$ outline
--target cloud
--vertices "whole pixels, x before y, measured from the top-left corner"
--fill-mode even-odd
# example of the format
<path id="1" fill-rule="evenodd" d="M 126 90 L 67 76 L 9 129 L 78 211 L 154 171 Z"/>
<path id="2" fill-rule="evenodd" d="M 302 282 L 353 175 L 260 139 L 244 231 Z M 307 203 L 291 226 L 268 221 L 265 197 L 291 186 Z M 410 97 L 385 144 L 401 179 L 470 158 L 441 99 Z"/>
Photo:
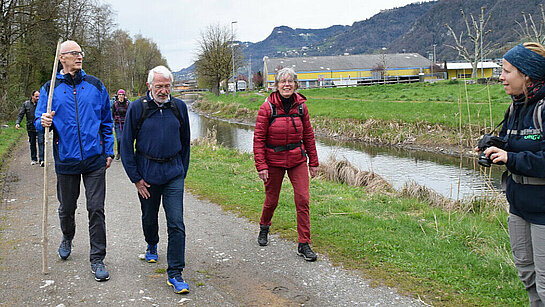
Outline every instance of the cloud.
<path id="1" fill-rule="evenodd" d="M 385 9 L 402 6 L 419 1 L 411 0 L 370 0 L 364 1 L 356 0 L 334 1 L 329 0 L 297 1 L 290 0 L 262 1 L 205 0 L 199 1 L 177 0 L 154 0 L 150 1 L 136 0 L 104 0 L 103 2 L 111 4 L 113 9 L 117 12 L 117 23 L 119 27 L 132 35 L 141 34 L 157 43 L 161 51 L 166 58 L 171 69 L 176 71 L 189 66 L 193 63 L 196 57 L 197 42 L 201 33 L 208 25 L 215 24 L 224 25 L 230 28 L 232 21 L 237 21 L 234 27 L 237 38 L 242 41 L 258 42 L 265 39 L 272 31 L 274 27 L 284 25 L 294 28 L 325 28 L 337 24 L 350 25 L 354 22 L 366 19 Z"/>

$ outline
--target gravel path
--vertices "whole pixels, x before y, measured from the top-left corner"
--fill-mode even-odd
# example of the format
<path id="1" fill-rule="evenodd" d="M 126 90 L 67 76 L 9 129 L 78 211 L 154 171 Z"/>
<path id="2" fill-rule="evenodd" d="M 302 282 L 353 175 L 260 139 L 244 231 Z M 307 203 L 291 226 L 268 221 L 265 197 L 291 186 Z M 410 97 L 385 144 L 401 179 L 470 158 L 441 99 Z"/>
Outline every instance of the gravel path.
<path id="1" fill-rule="evenodd" d="M 296 243 L 272 235 L 270 245 L 262 248 L 256 242 L 258 225 L 221 209 L 218 205 L 198 199 L 187 192 L 185 198 L 185 217 L 187 237 L 185 278 L 192 291 L 187 295 L 176 295 L 166 284 L 166 224 L 162 210 L 160 217 L 159 263 L 149 264 L 140 259 L 145 247 L 140 221 L 140 210 L 136 190 L 125 174 L 121 162 L 115 161 L 107 173 L 106 215 L 108 247 L 105 263 L 112 277 L 108 282 L 97 283 L 91 274 L 88 257 L 89 245 L 84 195 L 80 196 L 77 213 L 77 228 L 72 254 L 67 261 L 62 261 L 56 254 L 61 235 L 58 223 L 55 174 L 53 163 L 49 162 L 50 177 L 48 235 L 48 257 L 50 273 L 46 276 L 41 273 L 41 214 L 43 183 L 43 168 L 30 165 L 27 142 L 22 139 L 21 144 L 15 149 L 8 165 L 0 210 L 0 306 L 92 306 L 100 303 L 111 306 L 363 306 L 424 306 L 422 302 L 400 295 L 393 289 L 382 287 L 373 287 L 358 274 L 333 265 L 320 254 L 317 262 L 309 263 L 296 255 Z"/>

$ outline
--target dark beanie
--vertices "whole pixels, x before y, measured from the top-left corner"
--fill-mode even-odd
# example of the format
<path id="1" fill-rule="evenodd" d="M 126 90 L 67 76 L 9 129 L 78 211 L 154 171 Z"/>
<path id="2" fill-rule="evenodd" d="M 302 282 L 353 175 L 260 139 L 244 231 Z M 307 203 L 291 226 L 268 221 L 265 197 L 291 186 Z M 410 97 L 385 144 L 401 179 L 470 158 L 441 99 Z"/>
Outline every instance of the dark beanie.
<path id="1" fill-rule="evenodd" d="M 507 52 L 503 57 L 507 61 L 514 66 L 520 71 L 533 80 L 545 80 L 545 57 L 526 48 L 521 44 L 517 45 Z"/>

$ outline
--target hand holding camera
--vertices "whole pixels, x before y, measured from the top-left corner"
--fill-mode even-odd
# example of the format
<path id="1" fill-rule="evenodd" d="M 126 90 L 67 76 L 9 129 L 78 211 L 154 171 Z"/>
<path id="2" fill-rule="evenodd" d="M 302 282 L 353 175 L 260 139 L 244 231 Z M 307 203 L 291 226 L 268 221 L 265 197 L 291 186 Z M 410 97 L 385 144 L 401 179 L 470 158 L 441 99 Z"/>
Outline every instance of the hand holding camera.
<path id="1" fill-rule="evenodd" d="M 478 141 L 478 148 L 480 152 L 478 162 L 479 164 L 485 167 L 489 167 L 493 164 L 499 165 L 503 165 L 505 162 L 501 161 L 494 163 L 493 160 L 498 157 L 502 154 L 499 152 L 490 153 L 488 157 L 485 152 L 488 148 L 492 147 L 496 147 L 501 151 L 503 151 L 503 148 L 506 143 L 502 138 L 490 134 L 486 134 Z M 491 158 L 492 155 L 496 155 L 496 156 Z"/>

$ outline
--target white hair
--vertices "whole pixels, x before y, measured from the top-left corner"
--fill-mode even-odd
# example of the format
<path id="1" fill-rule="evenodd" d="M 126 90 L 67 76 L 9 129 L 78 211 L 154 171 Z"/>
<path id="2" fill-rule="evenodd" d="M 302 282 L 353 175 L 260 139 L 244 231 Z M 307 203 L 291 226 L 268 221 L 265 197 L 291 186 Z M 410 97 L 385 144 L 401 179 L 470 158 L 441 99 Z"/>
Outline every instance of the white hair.
<path id="1" fill-rule="evenodd" d="M 275 78 L 274 86 L 277 88 L 278 88 L 278 84 L 281 78 L 285 76 L 291 77 L 293 80 L 295 84 L 295 89 L 297 89 L 299 88 L 299 84 L 296 72 L 290 67 L 286 67 L 279 70 L 276 75 Z"/>
<path id="2" fill-rule="evenodd" d="M 166 78 L 169 78 L 172 83 L 174 80 L 173 76 L 171 72 L 167 67 L 160 65 L 161 66 L 157 66 L 149 71 L 148 75 L 148 79 L 147 82 L 152 85 L 155 74 L 155 73 L 159 74 Z"/>

